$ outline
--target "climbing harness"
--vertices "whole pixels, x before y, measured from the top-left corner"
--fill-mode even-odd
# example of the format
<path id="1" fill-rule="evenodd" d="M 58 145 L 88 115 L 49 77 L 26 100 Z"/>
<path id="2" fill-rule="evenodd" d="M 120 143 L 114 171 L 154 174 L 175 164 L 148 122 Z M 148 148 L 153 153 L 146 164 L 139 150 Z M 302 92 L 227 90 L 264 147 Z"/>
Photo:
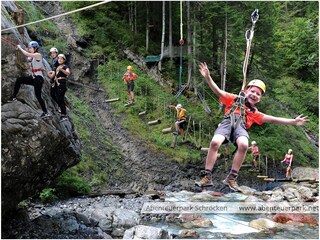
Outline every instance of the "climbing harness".
<path id="1" fill-rule="evenodd" d="M 231 134 L 229 135 L 232 135 L 235 129 L 239 126 L 241 122 L 245 123 L 245 110 L 246 96 L 244 90 L 246 83 L 246 77 L 249 57 L 251 44 L 253 38 L 254 32 L 254 27 L 259 17 L 258 13 L 258 9 L 254 9 L 256 10 L 251 14 L 251 18 L 252 24 L 250 29 L 246 31 L 245 35 L 247 42 L 247 46 L 246 53 L 243 66 L 243 82 L 241 90 L 233 105 L 228 114 L 225 115 L 225 118 L 230 118 L 231 124 Z M 240 110 L 240 115 L 238 119 L 236 121 L 234 112 L 239 108 Z"/>

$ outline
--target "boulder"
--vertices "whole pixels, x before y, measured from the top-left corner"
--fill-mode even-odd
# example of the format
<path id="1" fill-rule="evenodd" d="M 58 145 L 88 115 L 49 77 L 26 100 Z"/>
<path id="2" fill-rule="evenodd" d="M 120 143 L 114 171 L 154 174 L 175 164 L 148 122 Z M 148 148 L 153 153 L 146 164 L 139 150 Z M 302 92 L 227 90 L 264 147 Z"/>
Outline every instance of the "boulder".
<path id="1" fill-rule="evenodd" d="M 160 228 L 149 226 L 142 225 L 138 225 L 136 226 L 131 228 L 125 231 L 123 238 L 124 239 L 168 239 L 170 238 L 168 233 L 167 231 Z"/>
<path id="2" fill-rule="evenodd" d="M 265 229 L 277 227 L 278 225 L 277 223 L 268 219 L 264 218 L 261 218 L 257 219 L 250 221 L 249 226 L 258 230 L 262 230 Z"/>
<path id="3" fill-rule="evenodd" d="M 292 170 L 292 178 L 295 179 L 299 179 L 316 178 L 314 179 L 319 180 L 319 170 L 318 168 L 304 167 L 297 167 Z"/>
<path id="4" fill-rule="evenodd" d="M 272 220 L 279 223 L 285 223 L 296 222 L 313 225 L 318 225 L 318 221 L 312 216 L 310 214 L 302 213 L 278 213 L 274 216 L 273 216 Z"/>

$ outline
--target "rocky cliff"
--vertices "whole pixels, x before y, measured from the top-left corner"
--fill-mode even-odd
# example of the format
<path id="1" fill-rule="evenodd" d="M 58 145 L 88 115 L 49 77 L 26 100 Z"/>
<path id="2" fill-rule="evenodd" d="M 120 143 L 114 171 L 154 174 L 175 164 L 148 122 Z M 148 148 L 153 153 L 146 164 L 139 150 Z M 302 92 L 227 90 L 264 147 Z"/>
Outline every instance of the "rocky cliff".
<path id="1" fill-rule="evenodd" d="M 2 41 L 1 48 L 1 79 L 2 85 L 1 94 L 1 133 L 2 169 L 1 167 L 2 181 L 2 197 L 1 202 L 3 215 L 14 208 L 21 201 L 33 195 L 45 187 L 64 171 L 79 162 L 81 154 L 80 141 L 71 116 L 70 111 L 67 121 L 59 122 L 60 114 L 56 111 L 57 106 L 51 98 L 49 93 L 50 85 L 46 78 L 42 91 L 42 96 L 53 119 L 41 119 L 40 115 L 42 111 L 35 96 L 33 86 L 26 85 L 22 85 L 15 102 L 9 102 L 13 89 L 15 81 L 17 77 L 30 74 L 30 70 L 28 68 L 27 59 L 16 51 L 15 47 L 6 41 Z M 2 29 L 9 28 L 15 25 L 11 17 L 18 10 L 14 3 L 9 1 L 2 1 L 1 6 L 1 24 Z M 19 31 L 15 29 L 3 32 L 1 37 L 17 44 L 25 44 L 29 42 L 30 38 L 25 28 Z M 43 52 L 42 48 L 39 52 Z"/>

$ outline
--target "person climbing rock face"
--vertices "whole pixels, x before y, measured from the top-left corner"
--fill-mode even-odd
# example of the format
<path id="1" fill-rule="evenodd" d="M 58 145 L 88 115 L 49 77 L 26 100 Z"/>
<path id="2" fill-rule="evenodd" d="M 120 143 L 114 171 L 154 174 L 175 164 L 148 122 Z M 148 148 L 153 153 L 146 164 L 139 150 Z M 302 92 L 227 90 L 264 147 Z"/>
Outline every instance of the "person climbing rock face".
<path id="1" fill-rule="evenodd" d="M 31 85 L 35 87 L 34 88 L 35 95 L 41 107 L 43 112 L 40 117 L 43 118 L 50 117 L 50 115 L 47 110 L 46 105 L 41 95 L 42 88 L 44 81 L 44 77 L 43 73 L 44 69 L 42 58 L 42 55 L 38 52 L 39 46 L 38 42 L 34 41 L 30 41 L 28 45 L 28 51 L 23 50 L 20 45 L 17 45 L 17 49 L 19 50 L 26 56 L 30 59 L 32 76 L 21 77 L 17 78 L 12 96 L 12 101 L 16 101 L 17 99 L 17 95 L 19 91 L 21 84 Z"/>
<path id="2" fill-rule="evenodd" d="M 258 166 L 259 156 L 259 147 L 257 145 L 256 141 L 252 141 L 251 146 L 247 149 L 251 150 L 253 159 L 253 165 L 256 170 Z"/>
<path id="3" fill-rule="evenodd" d="M 292 149 L 289 149 L 287 154 L 285 154 L 285 156 L 283 160 L 282 159 L 281 163 L 284 162 L 285 162 L 286 166 L 287 166 L 286 171 L 286 179 L 290 179 L 291 177 L 291 168 L 293 157 L 293 153 Z"/>
<path id="4" fill-rule="evenodd" d="M 129 100 L 128 104 L 133 104 L 135 103 L 134 94 L 134 81 L 138 76 L 133 72 L 132 71 L 132 66 L 127 66 L 127 72 L 124 74 L 123 79 L 125 83 L 126 85 L 127 83 L 127 88 Z"/>
<path id="5" fill-rule="evenodd" d="M 168 108 L 172 109 L 176 109 L 177 115 L 177 120 L 175 123 L 175 132 L 172 133 L 175 135 L 181 135 L 182 137 L 182 141 L 185 142 L 185 136 L 184 129 L 186 126 L 186 109 L 182 108 L 182 106 L 181 104 L 177 104 L 177 106 L 171 105 L 168 106 Z"/>
<path id="6" fill-rule="evenodd" d="M 255 105 L 260 102 L 266 91 L 266 87 L 263 81 L 257 79 L 249 82 L 242 94 L 238 96 L 227 92 L 220 89 L 212 79 L 206 63 L 200 63 L 199 68 L 200 72 L 214 93 L 218 96 L 220 101 L 225 105 L 225 116 L 223 120 L 216 130 L 210 144 L 205 166 L 205 170 L 201 171 L 201 180 L 194 183 L 197 185 L 203 187 L 213 185 L 212 180 L 212 170 L 216 161 L 218 150 L 221 144 L 231 141 L 237 148 L 234 157 L 231 170 L 227 176 L 223 181 L 224 184 L 234 191 L 240 191 L 239 187 L 236 180 L 240 169 L 247 152 L 249 136 L 247 130 L 255 123 L 259 125 L 266 123 L 271 123 L 288 124 L 300 126 L 306 124 L 308 121 L 307 117 L 298 116 L 294 119 L 276 117 L 259 112 Z M 240 97 L 244 97 L 244 104 L 239 106 L 234 107 Z"/>

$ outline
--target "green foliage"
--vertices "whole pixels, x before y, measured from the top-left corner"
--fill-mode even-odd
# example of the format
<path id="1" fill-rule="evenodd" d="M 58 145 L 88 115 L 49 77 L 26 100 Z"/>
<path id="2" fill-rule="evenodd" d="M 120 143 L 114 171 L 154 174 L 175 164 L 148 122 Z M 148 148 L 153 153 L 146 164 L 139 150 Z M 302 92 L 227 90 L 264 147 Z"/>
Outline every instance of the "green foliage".
<path id="1" fill-rule="evenodd" d="M 90 192 L 91 188 L 88 182 L 84 177 L 74 175 L 69 171 L 68 170 L 62 174 L 57 180 L 57 182 L 55 186 L 57 191 L 61 197 L 68 197 L 86 194 Z"/>
<path id="2" fill-rule="evenodd" d="M 58 198 L 55 194 L 56 190 L 53 188 L 46 188 L 42 190 L 39 196 L 42 202 L 49 202 L 57 200 Z"/>

